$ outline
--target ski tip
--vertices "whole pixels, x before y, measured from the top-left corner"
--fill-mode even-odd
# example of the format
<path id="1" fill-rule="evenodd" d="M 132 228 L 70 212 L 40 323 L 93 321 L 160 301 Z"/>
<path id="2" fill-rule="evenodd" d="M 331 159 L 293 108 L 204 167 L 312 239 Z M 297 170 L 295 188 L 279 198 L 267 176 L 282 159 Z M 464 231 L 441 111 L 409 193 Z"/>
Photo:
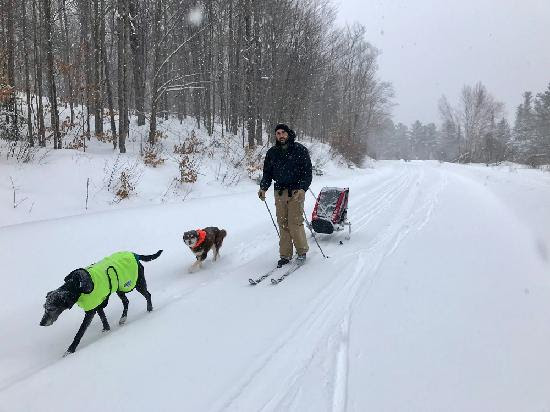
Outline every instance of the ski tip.
<path id="1" fill-rule="evenodd" d="M 248 281 L 249 281 L 250 285 L 256 285 L 256 281 L 250 278 Z"/>

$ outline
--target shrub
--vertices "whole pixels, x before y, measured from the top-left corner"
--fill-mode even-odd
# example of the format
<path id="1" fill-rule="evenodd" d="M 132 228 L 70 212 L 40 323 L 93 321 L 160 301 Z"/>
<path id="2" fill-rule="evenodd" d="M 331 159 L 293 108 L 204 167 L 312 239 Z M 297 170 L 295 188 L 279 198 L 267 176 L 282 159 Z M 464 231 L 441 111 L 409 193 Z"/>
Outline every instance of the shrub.
<path id="1" fill-rule="evenodd" d="M 176 155 L 176 160 L 178 164 L 180 175 L 178 179 L 181 183 L 192 183 L 196 182 L 198 175 L 199 162 L 198 155 L 203 148 L 203 144 L 198 139 L 193 129 L 188 139 L 181 144 L 174 146 L 174 152 Z"/>
<path id="2" fill-rule="evenodd" d="M 147 166 L 156 167 L 164 163 L 165 159 L 161 157 L 162 149 L 161 145 L 158 143 L 154 145 L 146 144 L 142 153 L 143 161 Z"/>
<path id="3" fill-rule="evenodd" d="M 115 188 L 117 197 L 120 201 L 129 197 L 135 190 L 135 183 L 131 180 L 133 180 L 131 174 L 128 170 L 123 170 L 120 175 L 117 184 Z"/>

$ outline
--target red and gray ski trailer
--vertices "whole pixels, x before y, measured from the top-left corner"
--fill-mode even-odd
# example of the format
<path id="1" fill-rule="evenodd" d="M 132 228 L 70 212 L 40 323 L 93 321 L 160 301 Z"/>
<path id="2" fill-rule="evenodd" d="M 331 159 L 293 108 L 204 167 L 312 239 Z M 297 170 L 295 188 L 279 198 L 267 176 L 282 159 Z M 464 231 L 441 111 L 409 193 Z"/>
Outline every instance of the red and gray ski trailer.
<path id="1" fill-rule="evenodd" d="M 349 188 L 327 187 L 323 187 L 318 196 L 312 213 L 311 226 L 316 233 L 327 234 L 331 234 L 336 231 L 343 231 L 348 225 L 348 233 L 345 238 L 349 240 L 351 233 L 351 225 L 347 218 L 347 213 L 349 194 Z"/>

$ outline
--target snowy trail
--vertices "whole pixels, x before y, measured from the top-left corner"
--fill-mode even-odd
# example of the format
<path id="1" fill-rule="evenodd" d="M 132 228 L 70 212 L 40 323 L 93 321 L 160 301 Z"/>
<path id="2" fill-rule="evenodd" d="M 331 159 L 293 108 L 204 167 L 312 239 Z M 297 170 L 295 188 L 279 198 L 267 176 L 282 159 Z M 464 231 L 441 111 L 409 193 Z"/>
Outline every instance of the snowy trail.
<path id="1" fill-rule="evenodd" d="M 22 240 L 33 236 L 38 244 L 46 243 L 58 237 L 64 239 L 73 237 L 72 233 L 85 232 L 84 227 L 100 223 L 106 215 L 129 215 L 127 220 L 140 219 L 146 220 L 156 212 L 161 210 L 170 215 L 178 214 L 181 207 L 172 206 L 164 207 L 160 206 L 149 208 L 136 208 L 108 213 L 101 212 L 84 217 L 57 218 L 49 220 L 5 227 L 1 230 L 7 238 L 12 238 L 15 232 Z M 187 275 L 186 267 L 193 261 L 180 243 L 176 245 L 176 258 L 172 258 L 173 266 L 180 267 L 179 274 L 171 268 L 169 276 L 161 278 L 151 279 L 149 267 L 153 268 L 156 262 L 145 265 L 150 288 L 154 298 L 154 304 L 156 312 L 163 310 L 166 306 L 179 301 L 216 282 L 223 282 L 223 276 L 210 273 L 210 262 L 206 262 L 206 270 L 196 275 Z M 226 243 L 222 252 L 223 256 L 240 256 L 243 262 L 249 261 L 268 250 L 273 250 L 273 233 L 254 229 L 259 225 L 265 227 L 265 216 L 261 214 L 247 226 L 241 228 L 241 232 L 247 232 L 247 242 Z M 0 390 L 5 389 L 59 361 L 59 350 L 52 351 L 50 356 L 43 356 L 38 347 L 31 344 L 31 352 L 26 354 L 28 366 L 18 370 L 12 376 L 0 376 Z M 66 346 L 76 331 L 73 327 L 81 321 L 81 314 L 75 310 L 63 314 L 71 317 L 72 326 L 67 322 L 62 326 L 66 333 L 62 341 L 58 336 L 50 345 L 58 345 Z M 136 321 L 145 316 L 139 296 L 130 295 L 130 316 Z M 62 275 L 58 279 L 38 291 L 39 296 L 34 297 L 34 317 L 39 314 L 44 292 L 58 286 L 62 280 Z M 11 316 L 15 316 L 24 309 L 18 305 L 29 299 L 28 295 L 21 295 L 21 300 L 14 302 L 2 316 L 7 324 Z M 239 273 L 251 274 L 250 263 L 229 262 L 230 270 L 226 270 L 224 274 Z M 90 328 L 81 343 L 80 349 L 104 338 L 104 334 Z M 371 192 L 375 198 L 377 192 L 386 187 L 400 176 L 390 178 L 367 190 L 362 196 L 368 196 Z M 106 310 L 112 326 L 120 313 L 120 308 L 113 309 L 118 303 L 116 296 Z M 13 332 L 21 332 L 21 338 L 26 341 L 32 341 L 30 334 L 36 322 L 32 319 L 25 326 L 25 331 L 17 330 Z M 191 216 L 198 207 L 207 215 L 212 213 L 209 207 L 204 208 L 206 203 L 202 202 L 197 205 L 192 205 L 189 212 Z M 6 362 L 11 364 L 20 355 L 5 353 Z M 42 254 L 35 255 L 36 260 L 46 259 L 46 255 L 53 251 L 45 249 Z M 33 270 L 26 268 L 25 263 L 18 262 L 17 266 L 22 273 Z M 123 234 L 111 243 L 129 243 Z M 14 353 L 20 349 L 18 340 L 14 339 L 12 349 Z M 197 226 L 195 222 L 186 226 L 184 222 L 181 226 L 184 230 Z M 128 250 L 145 251 L 143 246 L 128 247 Z M 180 241 L 182 231 L 178 231 L 173 237 Z M 252 199 L 245 197 L 240 203 L 249 204 Z M 171 254 L 171 250 L 165 250 L 162 260 Z M 146 250 L 153 251 L 158 248 L 157 243 Z M 265 270 L 265 265 L 257 267 L 260 272 Z M 112 335 L 117 333 L 116 327 L 108 334 Z M 74 267 L 81 266 L 82 262 L 75 262 Z M 232 203 L 237 200 L 235 196 L 230 196 Z M 45 234 L 44 239 L 39 238 L 41 233 Z M 113 249 L 105 248 L 107 254 Z M 182 266 L 182 260 L 189 262 Z M 178 284 L 177 288 L 173 288 L 174 282 Z M 89 245 L 90 249 L 94 240 L 92 239 Z M 47 230 L 40 230 L 41 225 Z M 80 247 L 87 248 L 85 244 Z M 69 224 L 62 225 L 65 221 Z M 121 226 L 126 226 L 125 221 Z M 35 232 L 39 232 L 38 238 Z M 253 233 L 251 239 L 249 233 Z"/>
<path id="2" fill-rule="evenodd" d="M 329 372 L 328 383 L 334 387 L 333 410 L 345 410 L 346 396 L 347 357 L 346 348 L 349 332 L 349 316 L 354 299 L 360 294 L 364 297 L 373 283 L 375 274 L 382 261 L 395 250 L 409 231 L 426 223 L 424 203 L 419 198 L 419 187 L 423 187 L 424 170 L 415 170 L 400 178 L 400 182 L 381 186 L 376 192 L 377 200 L 371 205 L 372 211 L 361 217 L 366 222 L 385 212 L 394 212 L 399 204 L 392 223 L 368 242 L 366 246 L 359 244 L 343 256 L 336 255 L 331 264 L 343 267 L 341 271 L 350 275 L 345 281 L 336 278 L 324 285 L 324 289 L 270 350 L 235 387 L 235 392 L 226 400 L 215 406 L 212 410 L 240 410 L 248 408 L 255 410 L 301 410 L 305 407 L 311 407 L 310 401 L 306 406 L 293 404 L 299 388 L 308 386 L 308 382 L 302 382 L 312 364 L 323 363 L 337 357 L 334 370 Z M 443 188 L 440 184 L 424 197 L 428 205 L 428 210 L 432 210 L 435 196 Z M 339 341 L 339 347 L 324 352 L 323 346 L 330 338 Z M 276 383 L 266 398 L 265 381 Z M 254 398 L 261 399 L 262 404 L 254 405 Z M 359 231 L 355 236 L 362 237 L 363 233 Z M 358 198 L 359 204 L 366 195 Z M 323 405 L 323 410 L 327 410 L 327 405 Z"/>
<path id="3" fill-rule="evenodd" d="M 543 276 L 548 266 L 532 246 L 526 226 L 471 173 L 430 163 L 394 163 L 372 174 L 358 174 L 352 178 L 324 180 L 322 185 L 350 185 L 351 240 L 338 245 L 344 234 L 317 237 L 329 259 L 323 259 L 312 238 L 307 264 L 275 288 L 266 281 L 251 289 L 246 279 L 267 269 L 276 258 L 276 236 L 263 205 L 254 203 L 254 193 L 223 196 L 219 201 L 192 200 L 184 204 L 141 208 L 0 228 L 0 235 L 21 249 L 31 235 L 42 248 L 29 260 L 5 259 L 8 271 L 18 273 L 40 273 L 30 291 L 12 287 L 13 304 L 0 314 L 0 323 L 7 326 L 10 339 L 0 345 L 0 411 L 49 410 L 95 410 L 107 404 L 119 410 L 175 410 L 251 411 L 474 410 L 518 410 L 518 406 L 550 407 L 548 374 L 536 368 L 536 361 L 550 369 L 550 358 L 542 348 L 550 339 L 550 324 L 544 317 L 550 310 L 550 287 Z M 105 311 L 114 329 L 103 335 L 97 319 L 92 323 L 75 355 L 60 359 L 81 321 L 81 311 L 68 311 L 52 328 L 37 328 L 44 293 L 60 283 L 66 269 L 81 265 L 82 249 L 106 254 L 121 246 L 145 254 L 164 248 L 162 258 L 144 265 L 156 311 L 147 315 L 142 297 L 131 293 L 128 325 L 117 327 L 121 306 L 115 296 Z M 186 274 L 192 258 L 179 239 L 183 230 L 212 224 L 229 229 L 220 262 L 207 262 L 200 273 Z M 488 385 L 476 378 L 474 365 L 482 360 L 483 342 L 475 343 L 477 337 L 493 343 L 510 340 L 507 350 L 495 348 L 481 376 L 503 373 L 526 373 L 538 386 L 519 385 L 517 403 L 508 403 L 501 388 L 514 395 L 510 379 L 496 378 L 503 401 L 497 403 L 491 391 L 475 391 L 473 385 Z M 426 355 L 431 353 L 442 363 L 446 360 L 474 383 L 457 383 Z M 109 225 L 109 236 L 102 238 L 81 236 L 90 225 Z M 86 386 L 88 401 L 82 405 L 77 391 L 67 393 L 68 379 Z M 429 332 L 444 331 L 448 346 L 443 347 Z M 465 332 L 474 340 L 468 344 L 456 338 Z M 314 197 L 307 196 L 306 209 L 310 214 Z M 230 204 L 221 220 L 220 202 Z M 507 306 L 510 302 L 523 318 L 516 317 Z M 478 332 L 480 328 L 492 330 L 490 338 Z M 57 256 L 59 243 L 66 246 L 61 258 Z M 529 338 L 509 336 L 516 329 Z M 427 393 L 436 378 L 437 393 Z M 84 384 L 89 376 L 94 377 L 94 385 Z M 531 356 L 524 356 L 522 348 L 529 348 Z M 119 384 L 134 376 L 129 386 Z M 516 276 L 521 267 L 527 276 Z M 491 304 L 483 307 L 483 297 Z M 65 399 L 61 406 L 54 400 Z"/>
<path id="4" fill-rule="evenodd" d="M 440 188 L 450 187 L 425 203 L 426 219 L 417 226 L 416 240 L 406 239 L 390 261 L 382 262 L 378 274 L 385 279 L 376 289 L 376 296 L 359 302 L 350 321 L 357 333 L 349 349 L 353 367 L 349 378 L 352 383 L 348 390 L 353 396 L 348 401 L 347 411 L 364 411 L 367 404 L 374 410 L 537 410 L 548 405 L 547 391 L 549 381 L 547 372 L 550 358 L 541 347 L 547 344 L 550 334 L 547 327 L 534 332 L 529 325 L 532 321 L 547 322 L 548 297 L 525 300 L 518 296 L 529 294 L 532 288 L 547 296 L 548 290 L 548 264 L 537 253 L 533 240 L 524 224 L 516 219 L 511 209 L 485 190 L 483 183 L 447 170 Z M 422 249 L 436 242 L 446 243 L 447 248 L 438 250 L 439 256 Z M 541 383 L 532 387 L 519 382 L 516 374 Z M 396 297 L 391 306 L 381 303 L 390 290 Z M 383 314 L 383 323 L 373 317 L 373 307 Z M 381 350 L 390 354 L 381 363 L 376 360 Z M 426 289 L 423 294 L 413 284 L 419 281 Z M 519 347 L 529 348 L 530 357 L 519 351 Z M 396 340 L 395 336 L 409 336 L 414 339 Z M 437 207 L 436 201 L 443 202 L 445 208 Z M 371 387 L 370 391 L 361 391 L 361 387 Z"/>

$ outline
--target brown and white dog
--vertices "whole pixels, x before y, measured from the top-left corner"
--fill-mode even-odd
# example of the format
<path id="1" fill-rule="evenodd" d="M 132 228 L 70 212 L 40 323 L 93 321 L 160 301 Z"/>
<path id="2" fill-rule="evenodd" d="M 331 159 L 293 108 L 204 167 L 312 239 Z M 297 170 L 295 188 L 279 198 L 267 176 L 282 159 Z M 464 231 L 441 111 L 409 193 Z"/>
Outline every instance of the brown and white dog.
<path id="1" fill-rule="evenodd" d="M 216 227 L 205 227 L 207 228 L 188 231 L 184 233 L 183 238 L 184 243 L 189 247 L 196 257 L 196 261 L 189 269 L 190 274 L 201 268 L 202 263 L 207 257 L 208 252 L 213 248 L 213 260 L 216 261 L 219 255 L 219 250 L 227 233 L 224 229 L 220 229 Z"/>

